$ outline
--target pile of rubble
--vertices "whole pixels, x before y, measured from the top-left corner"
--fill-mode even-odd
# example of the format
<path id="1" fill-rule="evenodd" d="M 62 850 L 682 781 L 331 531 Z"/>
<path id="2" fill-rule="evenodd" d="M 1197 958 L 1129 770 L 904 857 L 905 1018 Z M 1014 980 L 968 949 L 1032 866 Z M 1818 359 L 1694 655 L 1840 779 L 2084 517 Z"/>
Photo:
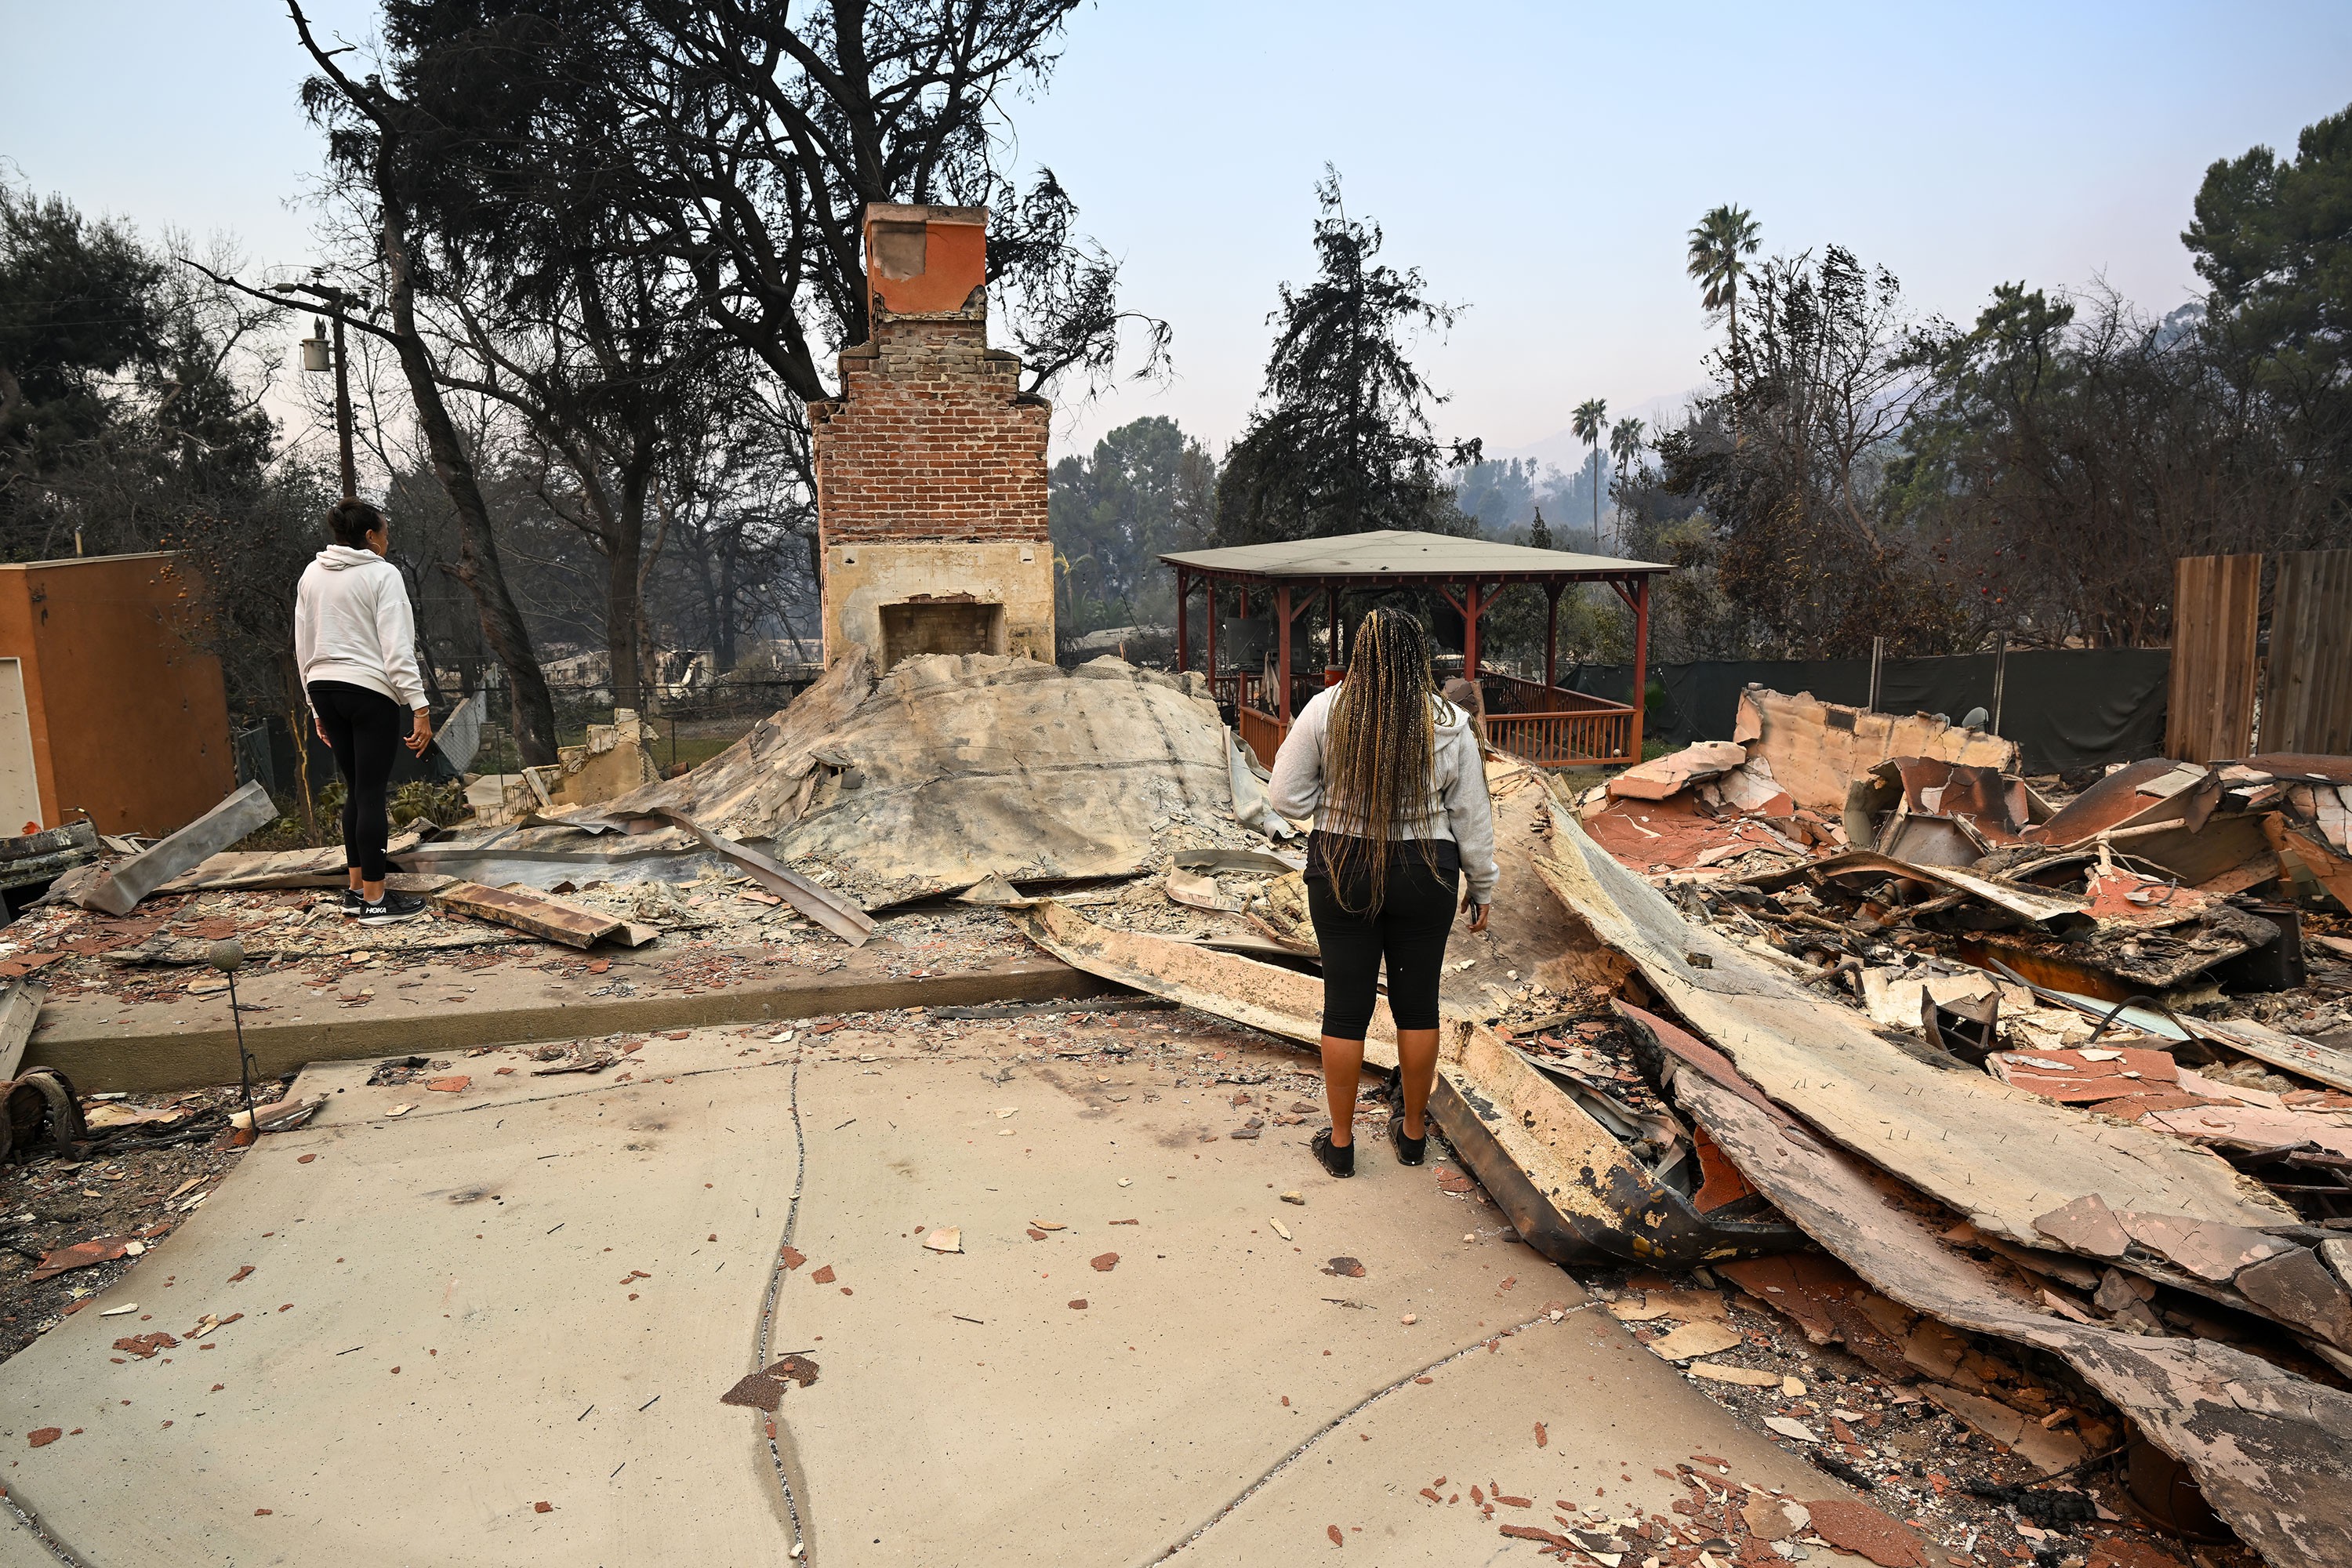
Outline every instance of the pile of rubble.
<path id="1" fill-rule="evenodd" d="M 1578 1268 L 1707 1266 L 1802 1331 L 1865 1362 L 1898 1406 L 1954 1415 L 2048 1479 L 2002 1479 L 2003 1551 L 2060 1563 L 2117 1504 L 2185 1540 L 2240 1538 L 2273 1563 L 2352 1562 L 2352 1500 L 2340 1456 L 2352 1433 L 2352 1056 L 2342 950 L 2346 759 L 2258 758 L 2218 768 L 2155 761 L 2117 770 L 2072 799 L 2021 777 L 2008 742 L 1927 718 L 1895 719 L 1751 690 L 1739 737 L 1633 768 L 1573 803 L 1522 768 L 1490 767 L 1507 884 L 1506 916 L 1542 931 L 1552 955 L 1505 971 L 1515 985 L 1447 986 L 1448 1028 L 1433 1110 L 1441 1130 L 1530 1245 Z M 1314 1038 L 1317 988 L 1306 976 L 1047 906 L 1027 911 L 1037 941 L 1083 968 L 1304 1041 Z M 1880 1456 L 1852 1412 L 1821 1411 L 1736 1352 L 1744 1336 L 1707 1327 L 1654 1346 L 1852 1483 L 1910 1491 L 1924 1458 Z"/>
<path id="2" fill-rule="evenodd" d="M 1812 1334 L 1870 1345 L 1946 1408 L 2041 1447 L 2053 1470 L 2112 1450 L 2126 1457 L 2130 1492 L 2166 1523 L 2175 1467 L 2270 1561 L 2344 1561 L 2352 1507 L 2336 1452 L 2352 1424 L 2352 1026 L 2345 802 L 2352 759 L 2263 756 L 2215 767 L 2156 759 L 2116 769 L 2062 805 L 2021 777 L 1997 739 L 1923 719 L 1895 721 L 1751 690 L 1738 742 L 1701 747 L 1633 769 L 1581 799 L 1547 871 L 1603 942 L 1633 958 L 1656 1011 L 1620 999 L 1652 1079 L 1740 1178 L 1837 1259 L 1841 1280 L 1780 1287 Z M 2030 1376 L 1973 1380 L 2000 1341 Z"/>
<path id="3" fill-rule="evenodd" d="M 351 927 L 329 896 L 346 878 L 340 848 L 255 854 L 231 847 L 275 816 L 267 796 L 253 784 L 161 842 L 79 841 L 47 898 L 0 942 L 0 980 L 53 965 L 63 990 L 140 991 L 130 972 L 205 964 L 214 942 L 236 936 L 253 961 L 335 963 L 548 941 L 569 947 L 865 943 L 876 929 L 870 910 L 924 905 L 963 892 L 967 913 L 947 919 L 993 946 L 1012 929 L 990 906 L 1021 903 L 1006 878 L 1058 887 L 1197 869 L 1224 853 L 1226 869 L 1291 829 L 1267 808 L 1263 785 L 1195 677 L 1181 679 L 1104 658 L 1073 671 L 1020 658 L 935 656 L 907 659 L 882 676 L 855 646 L 815 685 L 720 755 L 673 781 L 653 778 L 635 714 L 591 730 L 590 742 L 485 825 L 409 824 L 393 837 L 394 887 L 433 899 L 431 921 L 374 931 Z M 1197 917 L 1153 893 L 1135 919 Z M 1303 898 L 1292 898 L 1290 928 L 1304 925 Z M 1294 871 L 1297 856 L 1254 868 Z"/>
<path id="4" fill-rule="evenodd" d="M 1282 827 L 1198 677 L 1180 679 L 1104 658 L 1072 670 L 1010 656 L 919 656 L 877 676 L 864 648 L 854 646 L 807 691 L 719 756 L 677 779 L 655 783 L 576 810 L 542 812 L 525 826 L 421 845 L 400 863 L 496 885 L 632 880 L 726 861 L 751 870 L 808 913 L 810 898 L 873 909 L 950 894 L 992 876 L 1028 882 L 1131 877 L 1171 850 L 1213 841 L 1242 847 Z"/>
<path id="5" fill-rule="evenodd" d="M 1874 1026 L 2033 1094 L 2195 1142 L 2259 1179 L 2304 1221 L 2352 1218 L 2352 758 L 2259 757 L 2217 766 L 2155 759 L 2118 767 L 2061 805 L 2019 777 L 1993 738 L 1915 720 L 1908 738 L 1940 754 L 1860 758 L 1832 819 L 1822 798 L 1834 788 L 1817 763 L 1826 734 L 1852 737 L 1871 716 L 1752 691 L 1743 708 L 1745 743 L 1708 743 L 1630 770 L 1583 798 L 1578 815 L 1593 839 L 1750 955 L 1863 1011 Z M 1785 771 L 1811 804 L 1776 784 Z"/>

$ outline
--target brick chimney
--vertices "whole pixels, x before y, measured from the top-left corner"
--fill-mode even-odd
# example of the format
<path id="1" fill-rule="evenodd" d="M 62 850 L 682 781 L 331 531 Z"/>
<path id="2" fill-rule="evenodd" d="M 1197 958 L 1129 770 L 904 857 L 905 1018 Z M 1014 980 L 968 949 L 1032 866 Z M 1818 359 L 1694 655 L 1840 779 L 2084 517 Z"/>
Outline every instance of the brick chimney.
<path id="1" fill-rule="evenodd" d="M 1054 658 L 1054 577 L 1047 521 L 1046 452 L 1051 405 L 1019 391 L 1019 357 L 986 346 L 985 208 L 873 205 L 865 224 L 871 339 L 839 355 L 839 395 L 809 404 L 817 482 L 826 660 L 853 642 L 866 644 L 880 669 L 919 653 L 1017 653 L 1049 661 Z"/>

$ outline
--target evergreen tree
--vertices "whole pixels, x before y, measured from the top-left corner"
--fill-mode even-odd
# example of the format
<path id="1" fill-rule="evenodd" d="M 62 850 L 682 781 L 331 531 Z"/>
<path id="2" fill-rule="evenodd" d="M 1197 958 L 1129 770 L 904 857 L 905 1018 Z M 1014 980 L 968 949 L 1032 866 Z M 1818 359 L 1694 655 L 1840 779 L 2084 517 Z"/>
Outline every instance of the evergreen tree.
<path id="1" fill-rule="evenodd" d="M 1237 544 L 1400 528 L 1467 534 L 1474 527 L 1454 504 L 1444 472 L 1477 461 L 1481 445 L 1475 440 L 1442 442 L 1431 433 L 1427 410 L 1444 400 L 1410 361 L 1408 338 L 1417 330 L 1451 328 L 1459 309 L 1430 300 L 1419 269 L 1398 270 L 1377 260 L 1384 238 L 1378 224 L 1346 214 L 1338 174 L 1328 167 L 1316 192 L 1321 211 L 1314 228 L 1319 276 L 1301 289 L 1283 285 L 1265 388 L 1267 401 L 1228 454 L 1220 489 L 1217 531 L 1221 542 Z"/>

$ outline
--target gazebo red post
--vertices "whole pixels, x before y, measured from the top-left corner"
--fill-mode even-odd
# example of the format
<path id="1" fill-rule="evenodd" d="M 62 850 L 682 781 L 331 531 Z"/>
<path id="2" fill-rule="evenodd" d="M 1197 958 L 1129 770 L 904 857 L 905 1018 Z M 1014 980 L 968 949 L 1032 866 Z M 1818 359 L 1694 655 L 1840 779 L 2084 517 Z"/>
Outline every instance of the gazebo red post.
<path id="1" fill-rule="evenodd" d="M 1203 578 L 1203 593 L 1206 613 L 1205 654 L 1206 665 L 1205 673 L 1210 685 L 1213 701 L 1217 673 L 1217 614 L 1215 606 L 1215 577 L 1208 576 Z"/>
<path id="2" fill-rule="evenodd" d="M 1179 674 L 1185 672 L 1189 667 L 1189 599 L 1192 588 L 1190 574 L 1180 566 L 1177 570 L 1176 626 L 1176 656 Z"/>
<path id="3" fill-rule="evenodd" d="M 1250 585 L 1245 579 L 1235 584 L 1237 620 L 1246 622 L 1250 617 Z M 1237 673 L 1236 687 L 1236 710 L 1244 702 L 1246 695 L 1246 671 L 1243 670 Z"/>
<path id="4" fill-rule="evenodd" d="M 1557 613 L 1559 597 L 1566 584 L 1556 582 L 1546 585 L 1548 600 L 1544 683 L 1548 690 L 1556 690 Z"/>
<path id="5" fill-rule="evenodd" d="M 1485 606 L 1481 600 L 1480 583 L 1473 578 L 1466 584 L 1463 611 L 1465 622 L 1464 678 L 1475 686 L 1478 679 L 1479 663 L 1479 623 Z"/>

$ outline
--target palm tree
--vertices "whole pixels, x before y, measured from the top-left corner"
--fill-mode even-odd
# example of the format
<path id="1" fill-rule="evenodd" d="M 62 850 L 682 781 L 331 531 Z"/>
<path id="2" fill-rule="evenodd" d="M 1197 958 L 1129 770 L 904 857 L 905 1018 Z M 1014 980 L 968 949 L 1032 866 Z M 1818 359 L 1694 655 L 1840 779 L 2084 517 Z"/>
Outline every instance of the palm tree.
<path id="1" fill-rule="evenodd" d="M 1593 451 L 1589 453 L 1588 467 L 1597 456 L 1597 447 L 1608 428 L 1605 414 L 1605 399 L 1594 398 L 1587 400 L 1577 407 L 1572 416 L 1571 426 L 1575 435 Z M 1596 546 L 1598 542 L 1598 504 L 1600 483 L 1597 472 L 1594 479 L 1593 507 L 1593 529 Z"/>
<path id="2" fill-rule="evenodd" d="M 1743 258 L 1756 254 L 1759 247 L 1759 230 L 1750 213 L 1736 205 L 1727 204 L 1706 212 L 1688 234 L 1686 275 L 1704 287 L 1703 305 L 1707 310 L 1725 310 L 1732 348 L 1731 362 L 1736 393 L 1739 344 L 1737 309 L 1738 282 L 1746 269 Z"/>
<path id="3" fill-rule="evenodd" d="M 1631 467 L 1645 449 L 1645 422 L 1638 417 L 1619 420 L 1610 435 L 1610 447 L 1618 468 L 1618 489 L 1621 495 L 1629 482 Z M 1617 528 L 1617 546 L 1622 548 L 1622 520 Z"/>

